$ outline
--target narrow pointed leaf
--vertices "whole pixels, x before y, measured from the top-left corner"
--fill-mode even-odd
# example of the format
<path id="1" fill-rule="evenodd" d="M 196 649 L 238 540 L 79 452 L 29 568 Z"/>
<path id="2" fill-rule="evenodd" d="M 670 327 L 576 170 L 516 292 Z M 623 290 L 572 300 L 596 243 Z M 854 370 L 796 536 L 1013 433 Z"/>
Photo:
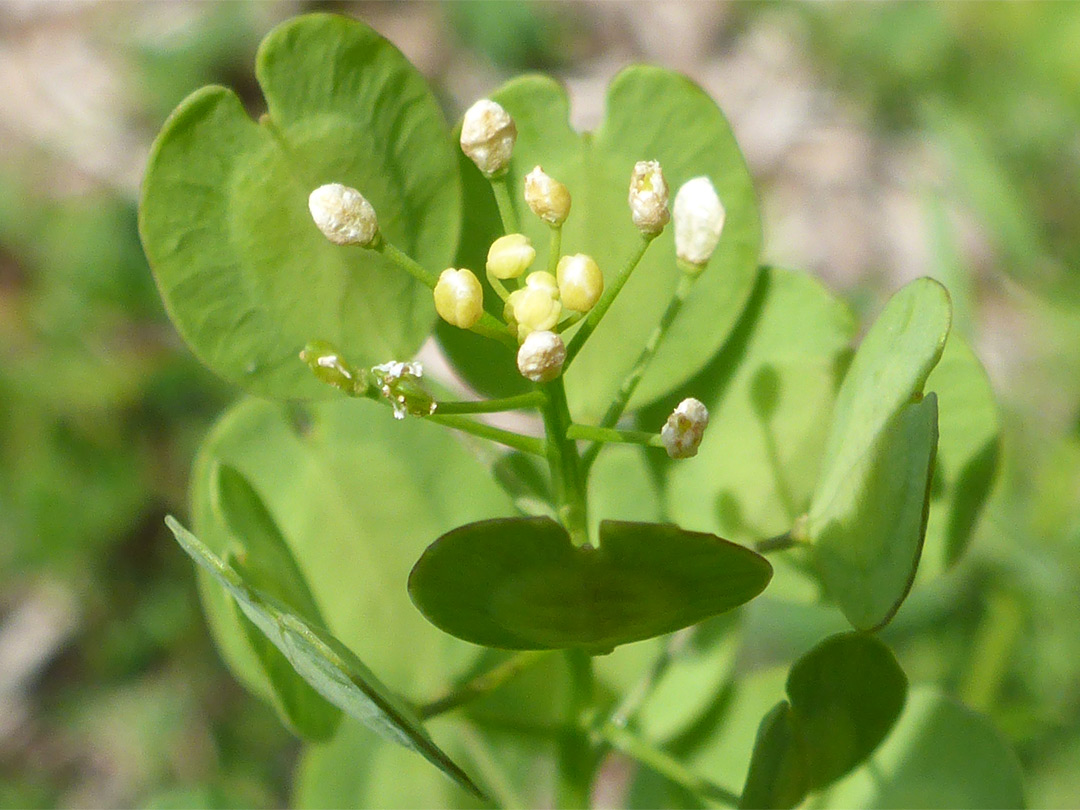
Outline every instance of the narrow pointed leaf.
<path id="1" fill-rule="evenodd" d="M 386 738 L 417 752 L 469 791 L 481 798 L 485 795 L 472 781 L 431 739 L 420 722 L 402 700 L 385 687 L 359 659 L 324 629 L 310 624 L 284 609 L 272 599 L 250 587 L 240 573 L 227 565 L 173 518 L 169 517 L 166 522 L 182 548 L 230 594 L 250 621 L 257 626 L 288 660 L 299 674 L 326 699 Z"/>
<path id="2" fill-rule="evenodd" d="M 215 502 L 232 534 L 234 547 L 225 557 L 226 562 L 241 573 L 246 581 L 281 604 L 313 626 L 321 627 L 325 625 L 310 589 L 277 526 L 261 499 L 244 477 L 232 467 L 218 466 L 212 473 Z M 286 722 L 299 734 L 310 739 L 323 740 L 333 735 L 341 716 L 340 710 L 330 704 L 299 676 L 285 657 L 247 617 L 237 605 L 237 619 L 241 624 L 271 686 L 276 705 Z"/>

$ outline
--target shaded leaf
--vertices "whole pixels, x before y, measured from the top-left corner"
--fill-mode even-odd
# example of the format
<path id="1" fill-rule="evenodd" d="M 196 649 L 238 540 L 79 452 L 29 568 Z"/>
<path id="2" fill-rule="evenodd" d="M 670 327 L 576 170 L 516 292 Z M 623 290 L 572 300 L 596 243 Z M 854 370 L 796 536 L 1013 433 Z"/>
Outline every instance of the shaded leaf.
<path id="1" fill-rule="evenodd" d="M 760 808 L 764 810 L 777 810 L 795 807 L 804 797 L 808 788 L 808 769 L 805 759 L 806 750 L 800 739 L 800 733 L 790 705 L 787 701 L 781 701 L 763 719 L 756 738 L 746 781 L 739 803 L 739 808 Z"/>
<path id="2" fill-rule="evenodd" d="M 1000 456 L 1001 426 L 998 410 L 988 378 L 978 359 L 967 344 L 957 334 L 950 334 L 940 362 L 926 381 L 926 390 L 935 392 L 939 401 L 939 438 L 925 543 L 918 576 L 927 578 L 937 575 L 955 563 L 964 553 L 972 538 L 977 520 L 992 487 Z"/>
<path id="3" fill-rule="evenodd" d="M 758 554 L 709 534 L 687 532 L 672 525 L 605 521 L 600 524 L 600 548 L 574 548 L 562 526 L 547 518 L 493 519 L 463 526 L 444 535 L 427 549 L 410 574 L 409 592 L 420 611 L 444 631 L 477 644 L 512 649 L 553 649 L 579 646 L 595 652 L 680 629 L 749 601 L 764 589 L 771 575 L 771 566 Z"/>

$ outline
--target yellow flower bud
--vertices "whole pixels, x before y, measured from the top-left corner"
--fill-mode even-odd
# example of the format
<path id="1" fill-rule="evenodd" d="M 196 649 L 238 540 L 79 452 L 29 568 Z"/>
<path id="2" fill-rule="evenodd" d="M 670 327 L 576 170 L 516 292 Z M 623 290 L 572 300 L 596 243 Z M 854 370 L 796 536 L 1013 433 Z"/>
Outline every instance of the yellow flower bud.
<path id="1" fill-rule="evenodd" d="M 516 126 L 511 116 L 497 103 L 488 99 L 480 99 L 464 115 L 460 139 L 460 144 L 463 151 L 477 166 L 484 175 L 490 178 L 502 173 L 508 166 L 517 135 Z"/>
<path id="2" fill-rule="evenodd" d="M 565 344 L 559 335 L 550 331 L 534 331 L 527 336 L 519 349 L 517 356 L 517 364 L 521 375 L 534 382 L 549 382 L 560 375 L 566 357 Z"/>
<path id="3" fill-rule="evenodd" d="M 470 270 L 448 268 L 442 272 L 434 289 L 434 299 L 437 312 L 446 322 L 463 329 L 469 329 L 478 322 L 483 313 L 483 292 L 479 281 Z"/>
<path id="4" fill-rule="evenodd" d="M 487 271 L 496 278 L 504 280 L 518 277 L 534 262 L 536 255 L 536 251 L 531 245 L 530 241 L 524 234 L 509 234 L 495 240 L 489 249 L 486 266 Z"/>
<path id="5" fill-rule="evenodd" d="M 555 278 L 546 272 L 535 272 L 526 277 L 526 286 L 511 293 L 504 310 L 507 322 L 516 327 L 519 341 L 524 341 L 531 332 L 550 330 L 556 325 L 563 309 L 558 299 L 558 287 Z"/>
<path id="6" fill-rule="evenodd" d="M 635 164 L 630 184 L 628 200 L 634 225 L 644 234 L 654 236 L 662 231 L 670 218 L 668 207 L 669 191 L 659 163 L 655 161 L 640 161 Z"/>
<path id="7" fill-rule="evenodd" d="M 525 178 L 524 197 L 531 210 L 543 220 L 553 226 L 560 226 L 567 218 L 571 205 L 571 197 L 565 185 L 547 175 L 540 166 L 536 166 Z"/>
<path id="8" fill-rule="evenodd" d="M 328 240 L 338 245 L 350 245 L 371 246 L 377 239 L 379 234 L 376 214 L 373 207 L 356 189 L 336 183 L 322 185 L 309 194 L 309 210 L 316 225 Z"/>
<path id="9" fill-rule="evenodd" d="M 594 259 L 584 253 L 571 256 L 565 256 L 560 259 L 557 266 L 557 281 L 562 305 L 568 309 L 578 312 L 588 312 L 596 303 L 604 290 L 604 281 L 602 273 Z"/>

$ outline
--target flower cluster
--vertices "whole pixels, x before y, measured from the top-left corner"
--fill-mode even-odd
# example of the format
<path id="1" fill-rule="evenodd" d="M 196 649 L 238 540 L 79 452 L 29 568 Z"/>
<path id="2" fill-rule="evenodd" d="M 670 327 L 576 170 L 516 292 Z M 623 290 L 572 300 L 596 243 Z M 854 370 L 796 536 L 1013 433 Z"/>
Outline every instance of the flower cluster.
<path id="1" fill-rule="evenodd" d="M 531 270 L 538 253 L 528 237 L 511 226 L 489 246 L 484 271 L 490 290 L 502 300 L 501 322 L 485 304 L 485 285 L 470 268 L 446 268 L 436 279 L 381 236 L 374 207 L 357 190 L 336 182 L 320 187 L 310 194 L 309 208 L 316 226 L 334 244 L 360 246 L 379 251 L 431 287 L 436 311 L 445 322 L 517 346 L 517 369 L 523 377 L 540 384 L 555 380 L 596 326 L 636 262 L 625 270 L 609 294 L 605 296 L 605 274 L 594 258 L 584 253 L 561 254 L 561 229 L 571 214 L 572 196 L 566 185 L 536 166 L 523 177 L 522 194 L 528 210 L 550 228 L 552 238 L 545 269 Z M 680 187 L 669 210 L 669 188 L 659 161 L 642 159 L 631 168 L 627 201 L 631 221 L 648 245 L 673 220 L 676 262 L 690 280 L 703 270 L 720 243 L 726 213 L 711 180 L 705 176 L 689 179 Z M 396 415 L 434 413 L 435 403 L 418 386 L 421 370 L 417 364 L 390 363 L 361 374 L 345 366 L 337 354 L 325 348 L 302 355 L 319 378 L 353 395 L 369 395 L 376 390 L 393 404 Z M 513 118 L 496 101 L 481 99 L 464 114 L 459 146 L 496 189 L 508 189 L 517 130 Z M 709 416 L 699 400 L 688 399 L 679 404 L 662 429 L 659 439 L 673 459 L 694 456 Z M 506 201 L 496 193 L 504 223 L 517 222 Z M 648 363 L 662 335 L 660 331 L 645 350 L 638 364 Z M 561 333 L 577 328 L 568 347 Z"/>

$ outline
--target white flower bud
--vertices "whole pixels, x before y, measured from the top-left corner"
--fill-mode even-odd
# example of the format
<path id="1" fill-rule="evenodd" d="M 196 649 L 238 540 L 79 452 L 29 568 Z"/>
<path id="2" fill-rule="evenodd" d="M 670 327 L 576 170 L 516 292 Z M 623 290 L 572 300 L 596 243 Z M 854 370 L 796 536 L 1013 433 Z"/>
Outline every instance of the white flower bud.
<path id="1" fill-rule="evenodd" d="M 484 175 L 490 178 L 503 172 L 508 166 L 517 135 L 516 126 L 512 118 L 501 105 L 488 99 L 481 99 L 472 105 L 464 115 L 460 139 L 460 144 L 463 151 L 477 166 Z"/>
<path id="2" fill-rule="evenodd" d="M 495 240 L 490 247 L 487 258 L 486 267 L 487 271 L 496 278 L 504 280 L 518 277 L 534 262 L 536 255 L 536 251 L 531 245 L 530 241 L 524 234 L 508 234 Z"/>
<path id="3" fill-rule="evenodd" d="M 709 417 L 706 407 L 698 399 L 688 398 L 681 401 L 668 418 L 661 431 L 661 439 L 669 456 L 674 459 L 690 458 L 696 455 L 705 429 L 708 423 Z"/>
<path id="4" fill-rule="evenodd" d="M 524 195 L 526 203 L 535 214 L 550 225 L 559 226 L 567 219 L 571 206 L 571 197 L 565 185 L 547 175 L 540 166 L 536 166 L 526 177 Z"/>
<path id="5" fill-rule="evenodd" d="M 318 187 L 309 196 L 309 210 L 316 225 L 328 240 L 338 245 L 349 245 L 372 246 L 379 234 L 377 218 L 373 207 L 357 190 L 338 183 L 333 183 Z"/>
<path id="6" fill-rule="evenodd" d="M 713 186 L 707 177 L 700 177 L 687 181 L 679 190 L 674 201 L 673 210 L 677 258 L 698 269 L 704 267 L 718 244 L 725 220 L 725 212 Z"/>
<path id="7" fill-rule="evenodd" d="M 449 323 L 463 329 L 469 329 L 477 323 L 483 314 L 483 292 L 479 281 L 470 270 L 448 268 L 442 272 L 433 292 L 436 309 L 439 315 Z"/>
<path id="8" fill-rule="evenodd" d="M 526 277 L 526 286 L 511 293 L 504 309 L 504 316 L 509 324 L 516 326 L 519 341 L 524 341 L 531 332 L 551 330 L 557 323 L 562 311 L 557 282 L 554 276 L 546 272 L 538 271 L 530 274 Z"/>
<path id="9" fill-rule="evenodd" d="M 566 350 L 562 338 L 556 333 L 549 331 L 534 331 L 527 336 L 518 351 L 517 360 L 518 369 L 523 376 L 534 382 L 548 382 L 558 377 L 561 372 L 566 356 Z"/>
<path id="10" fill-rule="evenodd" d="M 655 236 L 661 232 L 670 219 L 668 208 L 669 191 L 661 170 L 660 164 L 656 161 L 640 161 L 635 164 L 630 183 L 628 200 L 634 225 L 644 234 Z"/>
<path id="11" fill-rule="evenodd" d="M 557 266 L 557 279 L 561 303 L 567 309 L 583 313 L 589 311 L 596 303 L 604 290 L 604 280 L 601 270 L 593 258 L 585 254 L 577 254 L 572 256 L 565 256 L 560 259 Z"/>

